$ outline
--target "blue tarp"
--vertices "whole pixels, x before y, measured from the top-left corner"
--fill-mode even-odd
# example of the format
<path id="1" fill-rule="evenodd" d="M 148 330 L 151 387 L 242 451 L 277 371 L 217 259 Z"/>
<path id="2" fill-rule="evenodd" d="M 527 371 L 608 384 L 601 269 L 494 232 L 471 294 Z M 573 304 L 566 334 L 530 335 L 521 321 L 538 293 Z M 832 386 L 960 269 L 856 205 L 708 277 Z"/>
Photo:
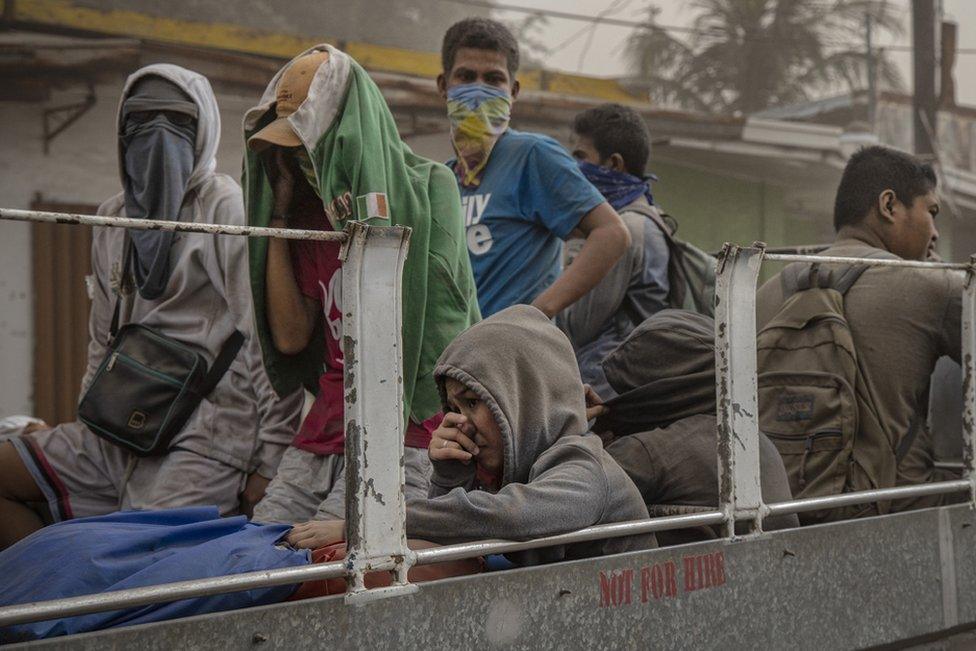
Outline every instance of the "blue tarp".
<path id="1" fill-rule="evenodd" d="M 40 530 L 0 553 L 0 605 L 9 605 L 223 575 L 310 564 L 310 553 L 306 550 L 297 551 L 276 544 L 290 528 L 284 525 L 260 525 L 247 522 L 244 516 L 220 518 L 216 507 L 196 507 L 155 511 L 120 512 L 108 515 L 62 522 Z M 15 626 L 0 629 L 0 643 L 62 635 L 279 602 L 290 596 L 298 586 L 290 585 L 185 600 Z"/>

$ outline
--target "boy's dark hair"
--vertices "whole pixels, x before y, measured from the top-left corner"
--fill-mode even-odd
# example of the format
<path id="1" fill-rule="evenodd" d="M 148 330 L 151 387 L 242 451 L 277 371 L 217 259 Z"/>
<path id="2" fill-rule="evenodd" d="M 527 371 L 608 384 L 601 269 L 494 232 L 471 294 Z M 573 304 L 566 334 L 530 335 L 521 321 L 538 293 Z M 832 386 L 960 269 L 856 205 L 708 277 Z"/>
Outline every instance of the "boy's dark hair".
<path id="1" fill-rule="evenodd" d="M 457 51 L 463 47 L 495 51 L 505 55 L 509 74 L 513 82 L 519 67 L 519 49 L 517 41 L 511 31 L 503 24 L 487 18 L 467 18 L 456 23 L 447 30 L 443 40 L 441 54 L 443 71 L 448 74 L 453 68 Z"/>
<path id="2" fill-rule="evenodd" d="M 836 231 L 845 226 L 858 224 L 868 215 L 882 192 L 887 189 L 893 190 L 898 200 L 909 207 L 916 198 L 936 188 L 937 178 L 931 165 L 922 162 L 906 152 L 882 146 L 863 147 L 853 155 L 847 163 L 837 190 L 834 212 L 834 226 Z"/>
<path id="3" fill-rule="evenodd" d="M 650 152 L 650 134 L 644 121 L 636 111 L 618 104 L 609 103 L 579 113 L 574 120 L 573 129 L 576 134 L 590 139 L 602 160 L 606 160 L 614 153 L 619 154 L 623 159 L 627 172 L 639 177 L 644 175 Z"/>

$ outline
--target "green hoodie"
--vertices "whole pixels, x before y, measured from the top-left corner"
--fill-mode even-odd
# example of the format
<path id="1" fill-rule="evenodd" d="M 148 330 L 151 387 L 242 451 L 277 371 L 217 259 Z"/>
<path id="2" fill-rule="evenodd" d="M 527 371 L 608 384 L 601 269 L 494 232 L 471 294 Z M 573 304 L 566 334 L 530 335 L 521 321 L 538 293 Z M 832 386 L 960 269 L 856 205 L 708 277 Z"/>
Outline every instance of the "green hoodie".
<path id="1" fill-rule="evenodd" d="M 341 231 L 349 219 L 376 225 L 400 225 L 413 229 L 403 275 L 403 365 L 405 416 L 419 423 L 440 411 L 440 399 L 431 373 L 437 358 L 455 336 L 480 319 L 474 282 L 467 253 L 459 195 L 454 175 L 444 166 L 416 155 L 401 141 L 395 123 L 378 87 L 351 57 L 327 45 L 319 45 L 302 54 L 324 49 L 331 57 L 317 69 L 306 99 L 288 121 L 307 149 L 319 184 L 317 190 L 333 228 Z M 292 356 L 281 355 L 273 345 L 266 316 L 265 285 L 267 239 L 250 238 L 250 274 L 257 322 L 267 373 L 282 396 L 301 383 L 314 391 L 324 358 L 323 336 L 317 332 L 306 351 Z M 273 191 L 259 154 L 247 149 L 243 184 L 249 225 L 267 226 L 273 213 Z M 270 82 L 259 105 L 247 111 L 244 122 L 245 140 L 275 118 L 275 90 L 284 68 Z"/>

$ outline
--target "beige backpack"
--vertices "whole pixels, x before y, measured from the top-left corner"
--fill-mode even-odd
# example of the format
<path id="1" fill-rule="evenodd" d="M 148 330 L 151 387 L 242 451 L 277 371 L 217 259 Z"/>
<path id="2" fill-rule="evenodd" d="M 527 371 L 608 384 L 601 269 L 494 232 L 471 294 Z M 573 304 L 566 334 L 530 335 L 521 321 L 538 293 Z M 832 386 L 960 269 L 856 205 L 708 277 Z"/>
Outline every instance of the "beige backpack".
<path id="1" fill-rule="evenodd" d="M 757 341 L 759 425 L 779 450 L 785 465 L 795 500 L 894 485 L 896 465 L 889 438 L 878 417 L 876 408 L 859 370 L 857 354 L 844 310 L 844 297 L 867 267 L 858 264 L 846 267 L 799 263 L 786 267 L 781 274 L 784 303 L 773 319 L 759 331 Z M 868 513 L 888 511 L 888 504 L 876 504 L 799 514 L 802 524 L 844 519 Z"/>

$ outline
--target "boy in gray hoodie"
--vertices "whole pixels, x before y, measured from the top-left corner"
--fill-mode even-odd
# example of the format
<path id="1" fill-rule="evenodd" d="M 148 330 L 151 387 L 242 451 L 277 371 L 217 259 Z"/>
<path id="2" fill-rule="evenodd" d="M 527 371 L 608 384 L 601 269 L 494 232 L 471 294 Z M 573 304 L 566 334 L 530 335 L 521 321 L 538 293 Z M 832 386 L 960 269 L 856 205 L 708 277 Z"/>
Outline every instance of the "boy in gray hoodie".
<path id="1" fill-rule="evenodd" d="M 504 310 L 461 333 L 442 353 L 434 372 L 447 416 L 433 435 L 429 449 L 433 469 L 429 498 L 407 501 L 406 526 L 408 537 L 446 544 L 496 538 L 524 540 L 570 532 L 594 525 L 645 519 L 648 512 L 636 487 L 605 450 L 598 436 L 588 435 L 584 389 L 569 340 L 537 308 L 520 304 Z M 656 547 L 653 533 L 527 551 L 509 556 L 518 565 L 531 565 Z M 296 527 L 289 540 L 310 547 L 335 542 L 342 530 L 338 523 L 310 523 Z M 332 536 L 314 536 L 316 530 Z"/>

